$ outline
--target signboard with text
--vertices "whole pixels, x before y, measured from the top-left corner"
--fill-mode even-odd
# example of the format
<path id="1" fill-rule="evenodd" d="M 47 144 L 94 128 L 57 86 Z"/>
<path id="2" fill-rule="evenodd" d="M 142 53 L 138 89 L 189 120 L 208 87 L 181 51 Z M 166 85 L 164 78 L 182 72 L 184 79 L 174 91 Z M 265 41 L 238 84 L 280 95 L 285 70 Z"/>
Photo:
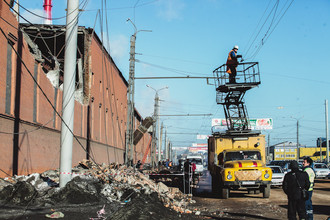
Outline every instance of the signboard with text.
<path id="1" fill-rule="evenodd" d="M 249 128 L 252 130 L 269 130 L 273 128 L 273 122 L 272 118 L 264 118 L 260 119 L 249 119 Z M 230 122 L 225 120 L 227 119 L 212 119 L 212 127 L 216 127 L 218 129 L 223 130 L 227 129 L 227 123 L 229 123 Z"/>

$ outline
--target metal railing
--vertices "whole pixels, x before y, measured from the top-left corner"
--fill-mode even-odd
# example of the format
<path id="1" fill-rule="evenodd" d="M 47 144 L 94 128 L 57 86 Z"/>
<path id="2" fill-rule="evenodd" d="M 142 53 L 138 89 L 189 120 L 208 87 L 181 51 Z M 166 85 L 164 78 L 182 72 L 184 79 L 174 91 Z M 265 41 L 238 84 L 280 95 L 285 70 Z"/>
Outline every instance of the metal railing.
<path id="1" fill-rule="evenodd" d="M 247 62 L 245 63 L 239 63 L 237 67 L 236 83 L 239 84 L 251 84 L 256 85 L 260 84 L 260 79 L 259 66 L 258 62 Z M 215 78 L 215 83 L 216 89 L 217 87 L 225 85 L 229 83 L 229 74 L 225 71 L 227 70 L 227 66 L 228 65 L 224 64 L 214 70 L 213 74 Z"/>

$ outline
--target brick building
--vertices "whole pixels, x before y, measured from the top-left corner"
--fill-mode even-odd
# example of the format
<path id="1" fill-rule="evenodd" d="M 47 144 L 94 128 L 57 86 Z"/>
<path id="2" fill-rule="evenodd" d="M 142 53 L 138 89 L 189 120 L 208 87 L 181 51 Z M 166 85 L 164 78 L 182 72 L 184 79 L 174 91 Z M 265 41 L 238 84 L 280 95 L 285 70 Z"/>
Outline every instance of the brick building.
<path id="1" fill-rule="evenodd" d="M 26 174 L 59 168 L 60 154 L 60 139 L 62 100 L 62 86 L 65 43 L 65 26 L 51 25 L 18 24 L 17 20 L 4 1 L 0 1 L 0 46 L 1 50 L 0 63 L 1 76 L 0 91 L 0 177 L 16 174 Z M 91 28 L 78 27 L 78 41 L 76 73 L 76 90 L 73 98 L 75 98 L 73 155 L 72 162 L 73 166 L 83 159 L 92 159 L 99 163 L 107 163 L 114 162 L 123 163 L 125 148 L 126 116 L 127 108 L 127 82 L 98 37 Z M 150 139 L 150 135 L 146 133 L 134 148 L 134 160 L 142 159 Z M 139 126 L 144 120 L 135 109 L 135 126 Z"/>

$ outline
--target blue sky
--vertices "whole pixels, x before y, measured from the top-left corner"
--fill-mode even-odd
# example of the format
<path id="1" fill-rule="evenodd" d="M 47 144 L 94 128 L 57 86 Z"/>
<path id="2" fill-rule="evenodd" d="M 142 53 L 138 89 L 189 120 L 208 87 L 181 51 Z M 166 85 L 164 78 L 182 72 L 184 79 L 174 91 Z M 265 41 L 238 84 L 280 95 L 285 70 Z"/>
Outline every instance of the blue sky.
<path id="1" fill-rule="evenodd" d="M 326 0 L 230 0 L 137 0 L 105 1 L 97 0 L 79 1 L 88 4 L 79 18 L 79 26 L 95 27 L 97 34 L 107 36 L 107 23 L 110 41 L 105 44 L 110 47 L 110 53 L 122 73 L 127 79 L 129 66 L 129 40 L 134 31 L 132 24 L 125 21 L 129 18 L 134 22 L 138 30 L 152 30 L 152 32 L 138 32 L 136 43 L 136 52 L 143 55 L 136 55 L 136 77 L 171 76 L 211 76 L 214 69 L 226 62 L 227 53 L 236 44 L 240 46 L 239 53 L 245 58 L 252 58 L 247 61 L 259 61 L 261 85 L 247 92 L 245 101 L 250 118 L 273 118 L 274 128 L 263 133 L 270 136 L 270 144 L 286 141 L 296 142 L 296 124 L 299 119 L 299 143 L 314 147 L 317 137 L 325 137 L 325 99 L 329 99 L 330 87 L 329 55 L 330 47 L 329 41 L 330 37 L 330 1 Z M 223 107 L 216 104 L 215 87 L 207 84 L 205 80 L 173 79 L 169 80 L 136 80 L 136 91 L 135 95 L 136 107 L 143 117 L 152 116 L 155 92 L 146 86 L 148 84 L 157 90 L 168 85 L 169 89 L 160 91 L 159 95 L 161 99 L 160 114 L 213 114 L 212 116 L 196 117 L 162 117 L 161 119 L 168 128 L 169 136 L 175 146 L 189 146 L 196 141 L 196 134 L 211 134 L 211 118 L 224 118 Z M 32 11 L 42 13 L 43 0 L 20 0 L 20 4 Z M 53 0 L 53 18 L 65 16 L 66 0 Z M 40 19 L 23 10 L 21 15 L 36 23 L 41 23 Z M 107 8 L 103 13 L 103 28 L 101 28 L 100 15 L 94 23 L 99 9 L 103 8 Z M 54 20 L 54 24 L 65 24 L 65 19 Z M 172 134 L 174 133 L 195 133 L 193 134 Z M 261 49 L 253 56 L 259 47 Z"/>

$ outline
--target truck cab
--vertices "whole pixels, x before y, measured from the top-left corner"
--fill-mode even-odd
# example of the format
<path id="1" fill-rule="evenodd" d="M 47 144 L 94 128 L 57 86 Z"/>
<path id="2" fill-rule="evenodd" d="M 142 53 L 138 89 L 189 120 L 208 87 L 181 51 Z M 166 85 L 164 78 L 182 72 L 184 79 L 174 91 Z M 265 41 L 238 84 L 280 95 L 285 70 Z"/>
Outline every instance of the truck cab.
<path id="1" fill-rule="evenodd" d="M 262 192 L 264 198 L 268 198 L 270 195 L 270 187 L 272 176 L 272 172 L 270 168 L 265 166 L 265 146 L 264 135 L 255 135 L 255 136 L 235 138 L 228 136 L 213 136 L 209 138 L 209 161 L 208 168 L 210 171 L 212 178 L 212 191 L 216 194 L 220 192 L 223 198 L 228 198 L 230 190 L 246 189 L 249 193 L 254 192 Z"/>

